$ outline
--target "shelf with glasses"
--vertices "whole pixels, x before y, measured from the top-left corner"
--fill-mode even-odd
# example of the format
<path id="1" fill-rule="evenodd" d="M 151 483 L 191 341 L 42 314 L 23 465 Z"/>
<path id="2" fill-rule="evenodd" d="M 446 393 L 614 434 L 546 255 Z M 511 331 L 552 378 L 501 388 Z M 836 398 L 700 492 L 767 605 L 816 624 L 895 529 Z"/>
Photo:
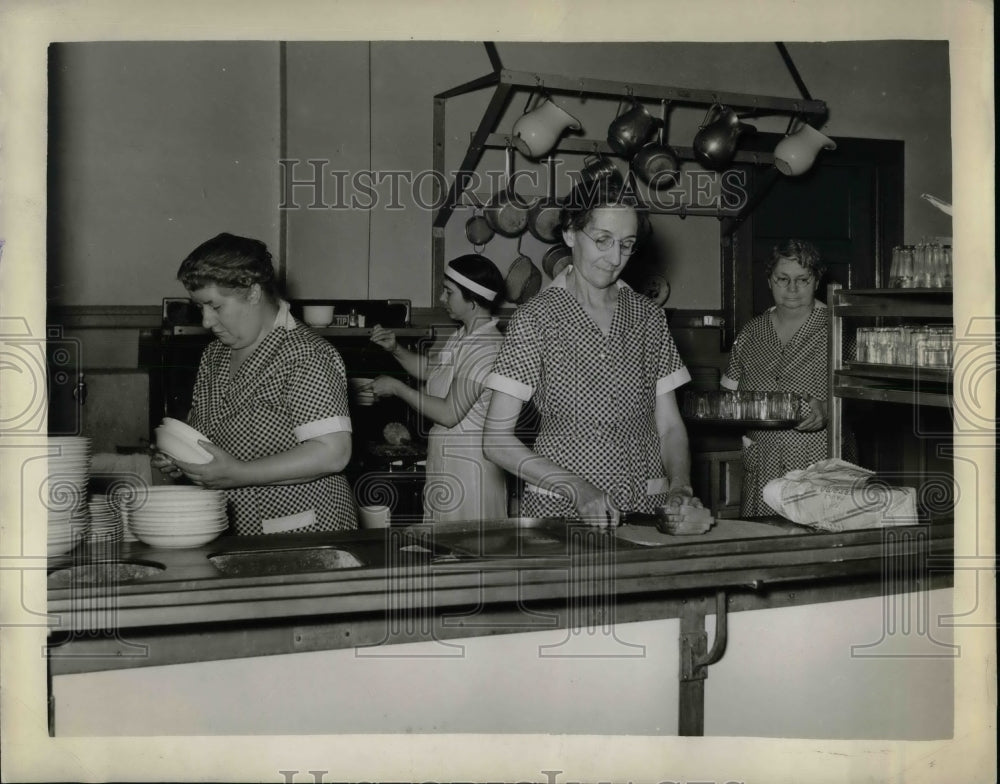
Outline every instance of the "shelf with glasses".
<path id="1" fill-rule="evenodd" d="M 832 457 L 839 457 L 843 425 L 843 399 L 850 399 L 910 405 L 950 408 L 952 404 L 952 372 L 950 367 L 862 362 L 844 356 L 845 334 L 845 320 L 857 319 L 869 323 L 873 320 L 899 322 L 919 320 L 926 324 L 950 326 L 952 321 L 952 289 L 923 288 L 917 289 L 844 289 L 838 283 L 829 286 L 827 302 L 830 312 L 829 370 L 830 400 L 830 448 Z"/>

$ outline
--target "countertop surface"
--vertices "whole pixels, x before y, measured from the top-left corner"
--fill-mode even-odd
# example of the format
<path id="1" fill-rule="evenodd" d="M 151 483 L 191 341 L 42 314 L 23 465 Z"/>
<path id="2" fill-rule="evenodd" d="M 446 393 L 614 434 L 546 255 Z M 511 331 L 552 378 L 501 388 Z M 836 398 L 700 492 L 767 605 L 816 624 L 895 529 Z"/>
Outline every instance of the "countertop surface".
<path id="1" fill-rule="evenodd" d="M 669 536 L 650 526 L 623 526 L 613 532 L 570 524 L 558 519 L 531 519 L 418 526 L 327 534 L 223 537 L 195 549 L 159 549 L 127 542 L 114 551 L 79 550 L 49 562 L 49 627 L 63 631 L 102 628 L 99 610 L 114 609 L 115 628 L 149 627 L 353 613 L 385 613 L 387 595 L 405 595 L 410 602 L 437 609 L 466 604 L 566 600 L 569 582 L 581 591 L 606 591 L 611 583 L 616 597 L 660 592 L 706 592 L 790 581 L 828 580 L 881 574 L 887 553 L 952 555 L 952 528 L 949 523 L 834 533 L 820 532 L 776 518 L 752 521 L 720 519 L 705 535 Z M 126 565 L 94 569 L 96 560 Z M 597 580 L 566 580 L 574 571 Z"/>

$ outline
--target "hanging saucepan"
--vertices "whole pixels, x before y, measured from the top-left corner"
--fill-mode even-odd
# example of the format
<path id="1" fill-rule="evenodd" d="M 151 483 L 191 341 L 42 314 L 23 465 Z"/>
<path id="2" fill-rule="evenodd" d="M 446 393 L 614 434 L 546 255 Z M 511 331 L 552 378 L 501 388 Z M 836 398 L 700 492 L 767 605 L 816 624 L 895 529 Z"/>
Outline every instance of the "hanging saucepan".
<path id="1" fill-rule="evenodd" d="M 496 193 L 485 211 L 485 216 L 491 228 L 498 233 L 507 237 L 516 237 L 523 233 L 527 227 L 529 206 L 522 201 L 513 190 L 511 186 L 511 178 L 514 152 L 513 147 L 507 146 L 505 153 L 506 158 L 505 171 L 506 175 L 504 186 Z"/>
<path id="2" fill-rule="evenodd" d="M 481 208 L 477 208 L 473 217 L 469 218 L 465 226 L 466 235 L 470 243 L 474 246 L 483 246 L 493 239 L 495 232 L 485 217 Z"/>
<path id="3" fill-rule="evenodd" d="M 607 139 L 609 145 L 613 151 L 626 158 L 631 158 L 649 139 L 661 121 L 652 116 L 643 105 L 633 98 L 631 108 L 617 117 L 609 127 Z"/>
<path id="4" fill-rule="evenodd" d="M 559 223 L 561 210 L 561 203 L 555 196 L 555 158 L 549 158 L 548 190 L 546 198 L 537 201 L 531 208 L 528 215 L 528 230 L 535 238 L 544 243 L 552 244 L 559 241 L 561 236 Z"/>
<path id="5" fill-rule="evenodd" d="M 659 139 L 642 147 L 631 162 L 631 167 L 634 173 L 645 183 L 650 187 L 658 190 L 671 188 L 677 180 L 679 173 L 679 160 L 674 150 L 664 141 L 665 137 L 667 106 L 668 102 L 664 101 L 662 111 L 663 117 L 659 132 Z"/>
<path id="6" fill-rule="evenodd" d="M 542 263 L 543 269 L 548 276 L 553 279 L 557 277 L 572 261 L 572 252 L 566 245 L 560 244 L 552 247 L 547 250 L 542 259 Z"/>
<path id="7" fill-rule="evenodd" d="M 584 166 L 580 171 L 581 181 L 585 183 L 592 184 L 604 179 L 615 179 L 620 185 L 623 181 L 621 175 L 613 161 L 603 155 L 597 154 L 593 154 L 585 157 L 584 162 Z"/>
<path id="8" fill-rule="evenodd" d="M 520 251 L 520 237 L 518 243 L 518 256 L 511 264 L 505 279 L 507 299 L 517 304 L 522 304 L 536 294 L 541 289 L 542 276 L 530 257 Z"/>

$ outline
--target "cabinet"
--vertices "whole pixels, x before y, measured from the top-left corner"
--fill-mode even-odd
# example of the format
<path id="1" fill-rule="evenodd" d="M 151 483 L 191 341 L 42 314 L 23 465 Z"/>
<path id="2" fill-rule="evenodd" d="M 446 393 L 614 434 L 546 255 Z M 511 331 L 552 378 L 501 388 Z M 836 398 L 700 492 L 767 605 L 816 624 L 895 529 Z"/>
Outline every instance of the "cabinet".
<path id="1" fill-rule="evenodd" d="M 863 430 L 876 444 L 874 465 L 867 465 L 891 483 L 918 487 L 918 505 L 932 516 L 949 515 L 953 499 L 952 436 L 952 373 L 950 368 L 857 362 L 853 351 L 844 350 L 853 341 L 858 327 L 910 325 L 953 326 L 952 291 L 948 289 L 845 289 L 837 283 L 828 287 L 830 315 L 829 441 L 831 457 L 841 457 L 845 419 L 849 425 L 850 416 L 845 413 L 845 401 L 865 401 L 872 406 L 871 427 L 854 427 L 860 437 Z M 881 411 L 882 404 L 897 404 L 896 408 L 905 407 L 902 412 Z"/>

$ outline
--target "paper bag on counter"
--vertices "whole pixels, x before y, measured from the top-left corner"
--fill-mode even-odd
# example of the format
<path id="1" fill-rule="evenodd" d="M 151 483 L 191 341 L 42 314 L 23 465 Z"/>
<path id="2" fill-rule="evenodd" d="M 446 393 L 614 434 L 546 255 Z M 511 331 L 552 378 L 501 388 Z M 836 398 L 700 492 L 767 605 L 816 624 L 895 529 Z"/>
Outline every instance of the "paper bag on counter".
<path id="1" fill-rule="evenodd" d="M 805 469 L 793 471 L 764 485 L 763 495 L 765 502 L 789 520 L 831 531 L 840 531 L 899 525 L 912 525 L 918 522 L 915 503 L 916 490 L 908 487 L 892 487 L 878 482 L 874 472 L 836 458 L 817 462 Z"/>

